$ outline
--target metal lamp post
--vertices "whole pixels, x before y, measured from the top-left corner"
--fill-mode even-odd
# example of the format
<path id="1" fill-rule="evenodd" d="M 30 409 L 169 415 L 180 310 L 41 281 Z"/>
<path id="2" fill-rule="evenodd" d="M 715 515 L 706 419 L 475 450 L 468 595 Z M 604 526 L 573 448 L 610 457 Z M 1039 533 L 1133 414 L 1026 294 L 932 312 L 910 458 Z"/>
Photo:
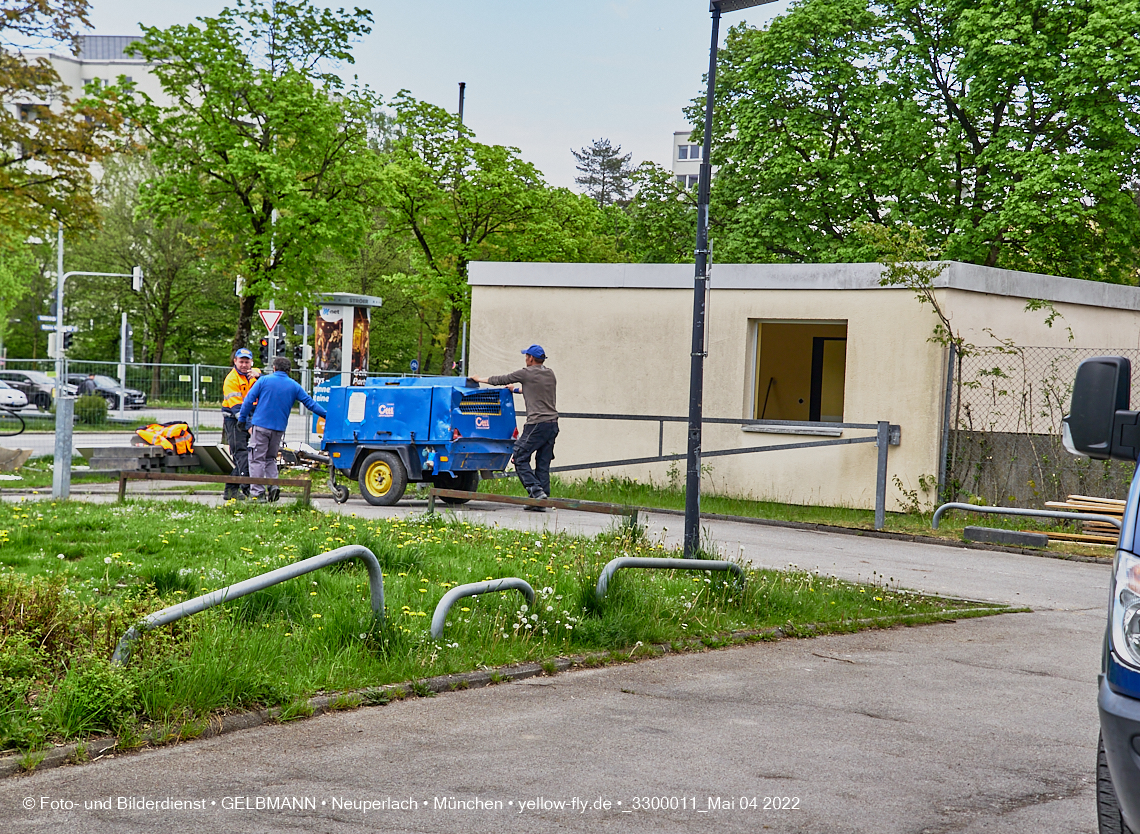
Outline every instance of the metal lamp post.
<path id="1" fill-rule="evenodd" d="M 776 0 L 712 0 L 710 7 L 712 26 L 701 163 L 699 173 L 692 341 L 687 456 L 684 550 L 686 556 L 693 556 L 699 550 L 700 514 L 701 438 L 703 409 L 703 369 L 705 353 L 704 347 L 708 280 L 708 223 L 711 176 L 710 156 L 719 24 L 722 12 L 731 12 L 769 3 Z"/>
<path id="2" fill-rule="evenodd" d="M 72 423 L 74 412 L 74 400 L 64 396 L 64 369 L 65 357 L 63 345 L 65 331 L 63 299 L 66 279 L 73 276 L 116 277 L 132 278 L 132 289 L 141 290 L 142 270 L 136 266 L 130 274 L 80 271 L 63 272 L 63 229 L 60 223 L 58 234 L 58 254 L 56 300 L 56 319 L 54 324 L 44 326 L 54 328 L 56 335 L 56 415 L 52 496 L 55 500 L 69 498 L 72 443 Z"/>

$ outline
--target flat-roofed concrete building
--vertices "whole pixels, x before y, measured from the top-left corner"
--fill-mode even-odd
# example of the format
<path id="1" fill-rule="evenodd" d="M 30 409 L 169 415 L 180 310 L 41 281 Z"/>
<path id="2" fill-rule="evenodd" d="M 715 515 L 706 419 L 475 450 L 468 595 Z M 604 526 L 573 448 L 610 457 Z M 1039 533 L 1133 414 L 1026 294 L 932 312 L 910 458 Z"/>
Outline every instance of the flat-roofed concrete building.
<path id="1" fill-rule="evenodd" d="M 880 264 L 777 265 L 716 265 L 712 271 L 704 391 L 704 417 L 815 423 L 807 426 L 705 424 L 704 450 L 742 448 L 869 434 L 827 424 L 888 422 L 901 426 L 901 442 L 888 451 L 888 509 L 902 509 L 906 491 L 937 479 L 943 447 L 948 349 L 931 338 L 937 318 L 909 289 L 881 286 Z M 533 343 L 542 344 L 559 379 L 559 412 L 649 415 L 686 417 L 688 410 L 694 267 L 686 265 L 479 263 L 471 264 L 471 372 L 480 375 L 503 373 L 522 365 L 521 349 Z M 1134 351 L 1140 346 L 1140 289 L 951 262 L 935 282 L 937 301 L 966 342 L 981 346 L 1011 345 Z M 875 495 L 876 448 L 867 444 L 707 458 L 706 491 L 792 503 L 872 508 Z M 563 419 L 554 466 L 685 453 L 686 423 Z M 577 473 L 670 481 L 670 463 L 656 463 Z M 965 389 L 962 396 L 977 416 L 1000 394 L 986 385 Z M 1026 309 L 1029 298 L 1049 303 L 1048 309 Z M 994 366 L 1018 361 L 998 351 Z M 684 484 L 683 460 L 676 468 Z"/>
<path id="2" fill-rule="evenodd" d="M 80 50 L 77 56 L 63 49 L 44 51 L 29 51 L 24 54 L 30 59 L 47 58 L 74 99 L 81 96 L 87 83 L 97 79 L 106 84 L 116 83 L 120 75 L 135 83 L 136 89 L 147 94 L 158 103 L 165 103 L 167 99 L 148 62 L 140 57 L 127 56 L 126 49 L 131 43 L 140 40 L 142 36 L 107 36 L 89 35 L 80 37 Z M 49 105 L 53 102 L 40 102 Z"/>

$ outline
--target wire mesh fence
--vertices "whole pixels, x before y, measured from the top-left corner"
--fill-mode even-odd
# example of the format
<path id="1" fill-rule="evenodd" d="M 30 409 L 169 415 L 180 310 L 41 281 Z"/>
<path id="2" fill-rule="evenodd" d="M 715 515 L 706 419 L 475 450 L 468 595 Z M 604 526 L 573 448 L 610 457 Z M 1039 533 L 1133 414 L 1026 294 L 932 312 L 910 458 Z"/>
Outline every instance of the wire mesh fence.
<path id="1" fill-rule="evenodd" d="M 1093 461 L 1068 455 L 1061 443 L 1061 419 L 1068 411 L 1077 366 L 1085 359 L 1105 355 L 1123 355 L 1136 366 L 1140 361 L 1140 350 L 1033 347 L 1002 345 L 961 355 L 956 365 L 950 416 L 946 492 L 949 501 L 976 497 L 996 505 L 1040 507 L 1049 500 L 1064 500 L 1069 493 L 1124 498 L 1136 466 L 1130 463 Z M 1132 402 L 1140 401 L 1140 374 L 1132 375 Z"/>

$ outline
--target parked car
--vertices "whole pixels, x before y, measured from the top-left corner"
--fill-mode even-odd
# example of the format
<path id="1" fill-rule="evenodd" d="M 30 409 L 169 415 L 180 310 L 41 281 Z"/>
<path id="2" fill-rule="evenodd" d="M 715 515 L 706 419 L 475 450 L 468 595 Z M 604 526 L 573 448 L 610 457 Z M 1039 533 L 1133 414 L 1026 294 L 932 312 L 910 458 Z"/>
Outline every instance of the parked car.
<path id="1" fill-rule="evenodd" d="M 24 393 L 0 380 L 0 407 L 11 409 L 22 409 L 28 405 L 28 399 Z"/>
<path id="2" fill-rule="evenodd" d="M 118 381 L 106 375 L 96 374 L 94 380 L 96 386 L 95 393 L 105 398 L 109 409 L 118 409 L 122 400 L 122 407 L 130 409 L 140 409 L 146 406 L 147 402 L 146 394 L 139 390 L 127 387 L 122 387 Z M 69 374 L 66 379 L 77 387 L 88 379 L 87 374 Z"/>
<path id="3" fill-rule="evenodd" d="M 44 372 L 36 370 L 22 370 L 2 369 L 0 373 L 0 381 L 4 381 L 10 386 L 24 393 L 29 403 L 44 411 L 51 409 L 52 400 L 55 395 L 55 379 Z M 74 395 L 76 389 L 74 385 L 64 383 L 64 394 Z"/>
<path id="4" fill-rule="evenodd" d="M 1098 828 L 1100 834 L 1127 834 L 1140 830 L 1140 616 L 1140 468 L 1130 488 L 1114 562 L 1099 681 L 1100 737 L 1096 767 Z M 1124 357 L 1096 357 L 1080 363 L 1074 384 L 1070 414 L 1063 419 L 1063 439 L 1066 449 L 1073 454 L 1099 460 L 1116 459 L 1135 463 L 1140 455 L 1140 412 L 1129 410 L 1131 366 Z"/>

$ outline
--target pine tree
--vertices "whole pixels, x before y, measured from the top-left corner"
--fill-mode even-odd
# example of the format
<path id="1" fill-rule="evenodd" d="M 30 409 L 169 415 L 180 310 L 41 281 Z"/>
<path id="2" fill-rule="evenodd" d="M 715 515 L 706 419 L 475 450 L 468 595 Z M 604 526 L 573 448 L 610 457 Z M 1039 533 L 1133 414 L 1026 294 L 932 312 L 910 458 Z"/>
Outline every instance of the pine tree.
<path id="1" fill-rule="evenodd" d="M 612 146 L 609 139 L 597 139 L 588 147 L 583 148 L 579 151 L 570 150 L 577 161 L 576 169 L 583 174 L 575 178 L 575 182 L 584 189 L 585 193 L 597 202 L 601 208 L 615 203 L 624 204 L 631 189 L 633 170 L 630 163 L 632 154 L 620 155 L 621 146 Z"/>

